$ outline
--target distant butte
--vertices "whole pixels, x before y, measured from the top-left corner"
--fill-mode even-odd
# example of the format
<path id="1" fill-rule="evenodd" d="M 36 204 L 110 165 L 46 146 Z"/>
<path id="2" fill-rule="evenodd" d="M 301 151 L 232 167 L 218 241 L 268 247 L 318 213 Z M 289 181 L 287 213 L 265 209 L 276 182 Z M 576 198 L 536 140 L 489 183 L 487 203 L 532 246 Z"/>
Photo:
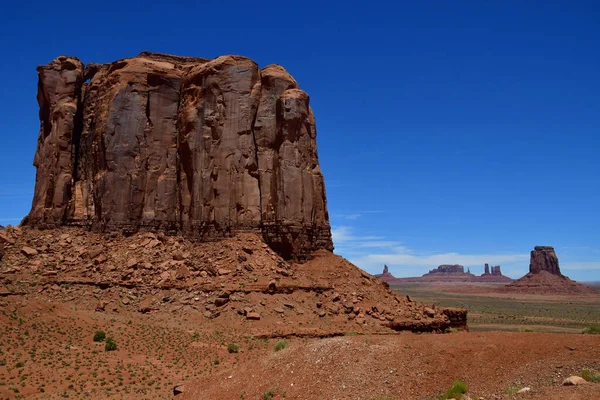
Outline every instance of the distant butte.
<path id="1" fill-rule="evenodd" d="M 530 258 L 529 273 L 521 278 L 507 285 L 499 290 L 503 292 L 516 292 L 528 294 L 540 294 L 544 295 L 565 294 L 587 294 L 598 295 L 600 292 L 592 288 L 576 282 L 563 275 L 560 270 L 558 258 L 553 247 L 549 246 L 535 246 L 534 250 L 530 254 Z"/>

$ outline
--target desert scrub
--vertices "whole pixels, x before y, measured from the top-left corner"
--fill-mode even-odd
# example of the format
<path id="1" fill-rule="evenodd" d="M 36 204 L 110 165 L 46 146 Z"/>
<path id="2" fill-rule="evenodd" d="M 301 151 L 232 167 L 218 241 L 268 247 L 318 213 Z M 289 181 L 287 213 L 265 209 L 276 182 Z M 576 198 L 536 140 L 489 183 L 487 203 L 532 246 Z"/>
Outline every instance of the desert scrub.
<path id="1" fill-rule="evenodd" d="M 461 381 L 455 381 L 450 389 L 445 393 L 433 399 L 435 400 L 439 400 L 460 399 L 463 394 L 467 393 L 468 389 L 466 384 Z"/>
<path id="2" fill-rule="evenodd" d="M 110 337 L 106 339 L 105 347 L 105 351 L 113 351 L 117 349 L 117 345 L 115 341 Z"/>
<path id="3" fill-rule="evenodd" d="M 231 353 L 238 353 L 239 351 L 239 347 L 238 345 L 234 343 L 230 343 L 227 348 L 228 352 Z"/>
<path id="4" fill-rule="evenodd" d="M 271 388 L 269 389 L 263 393 L 262 398 L 262 400 L 268 400 L 272 399 L 275 395 L 275 389 L 273 388 Z"/>
<path id="5" fill-rule="evenodd" d="M 289 345 L 289 343 L 285 340 L 280 340 L 275 344 L 274 349 L 275 352 L 282 350 L 288 347 Z"/>
<path id="6" fill-rule="evenodd" d="M 600 372 L 584 369 L 582 372 L 582 378 L 589 382 L 596 382 L 596 383 L 600 382 Z"/>
<path id="7" fill-rule="evenodd" d="M 584 328 L 582 331 L 583 334 L 600 334 L 600 325 L 596 324 L 595 325 L 591 325 Z"/>
<path id="8" fill-rule="evenodd" d="M 101 330 L 97 330 L 93 337 L 93 341 L 96 342 L 101 342 L 105 340 L 106 336 L 105 332 Z"/>

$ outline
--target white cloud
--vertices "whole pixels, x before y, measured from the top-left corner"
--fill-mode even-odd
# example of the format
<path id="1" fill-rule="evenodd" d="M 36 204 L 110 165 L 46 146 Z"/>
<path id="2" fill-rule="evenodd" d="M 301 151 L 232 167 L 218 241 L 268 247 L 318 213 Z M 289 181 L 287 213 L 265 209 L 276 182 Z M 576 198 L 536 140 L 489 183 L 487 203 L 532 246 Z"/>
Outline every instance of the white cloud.
<path id="1" fill-rule="evenodd" d="M 561 262 L 560 266 L 561 270 L 600 270 L 600 261 L 593 261 L 589 262 L 570 262 L 562 264 Z"/>
<path id="2" fill-rule="evenodd" d="M 420 275 L 429 269 L 434 268 L 442 264 L 460 264 L 466 267 L 482 267 L 486 263 L 493 265 L 514 264 L 528 265 L 529 253 L 519 254 L 512 253 L 506 254 L 465 254 L 452 252 L 448 253 L 437 253 L 419 252 L 406 246 L 402 242 L 391 240 L 378 236 L 358 236 L 353 233 L 353 228 L 349 226 L 340 226 L 332 229 L 332 234 L 337 253 L 347 257 L 352 262 L 363 269 L 378 274 L 384 264 L 389 265 L 391 272 L 401 276 L 411 276 Z"/>

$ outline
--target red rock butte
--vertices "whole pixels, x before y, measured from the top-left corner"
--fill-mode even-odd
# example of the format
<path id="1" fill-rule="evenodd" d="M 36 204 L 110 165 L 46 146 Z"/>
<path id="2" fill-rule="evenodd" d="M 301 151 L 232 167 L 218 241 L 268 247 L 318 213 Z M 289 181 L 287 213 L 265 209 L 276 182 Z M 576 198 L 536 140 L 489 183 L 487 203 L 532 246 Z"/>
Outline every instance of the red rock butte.
<path id="1" fill-rule="evenodd" d="M 38 68 L 38 94 L 40 129 L 34 162 L 37 172 L 32 210 L 22 223 L 41 229 L 62 226 L 79 226 L 98 231 L 116 230 L 131 233 L 141 230 L 162 231 L 208 240 L 226 237 L 239 230 L 260 230 L 265 241 L 283 257 L 301 259 L 317 249 L 333 250 L 324 183 L 317 156 L 315 119 L 309 104 L 309 97 L 285 69 L 275 64 L 260 69 L 255 62 L 245 57 L 228 55 L 211 60 L 143 52 L 139 56 L 104 64 L 84 64 L 75 57 L 61 56 Z"/>

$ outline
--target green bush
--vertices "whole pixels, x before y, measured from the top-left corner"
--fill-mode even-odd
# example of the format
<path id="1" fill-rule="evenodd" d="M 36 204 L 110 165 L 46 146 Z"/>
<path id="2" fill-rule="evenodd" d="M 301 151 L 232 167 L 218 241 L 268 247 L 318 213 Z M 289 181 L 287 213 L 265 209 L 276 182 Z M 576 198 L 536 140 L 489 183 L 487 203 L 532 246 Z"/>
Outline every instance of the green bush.
<path id="1" fill-rule="evenodd" d="M 285 340 L 281 340 L 277 342 L 274 347 L 274 351 L 276 351 L 276 352 L 284 349 L 288 347 L 289 343 Z"/>
<path id="2" fill-rule="evenodd" d="M 596 382 L 596 383 L 600 382 L 600 372 L 589 370 L 586 369 L 582 371 L 582 378 L 589 382 Z"/>
<path id="3" fill-rule="evenodd" d="M 117 345 L 115 341 L 110 337 L 106 339 L 105 347 L 105 351 L 113 351 L 117 349 Z"/>
<path id="4" fill-rule="evenodd" d="M 93 341 L 96 342 L 101 342 L 105 340 L 106 335 L 104 331 L 100 330 L 99 330 L 94 334 Z"/>
<path id="5" fill-rule="evenodd" d="M 228 352 L 231 353 L 238 353 L 239 351 L 239 346 L 233 343 L 230 343 L 227 348 Z"/>
<path id="6" fill-rule="evenodd" d="M 596 324 L 595 325 L 591 325 L 584 328 L 582 331 L 583 334 L 600 334 L 600 325 Z"/>
<path id="7" fill-rule="evenodd" d="M 272 399 L 275 395 L 275 390 L 274 388 L 270 388 L 270 389 L 263 393 L 262 398 L 262 400 L 268 400 Z"/>
<path id="8" fill-rule="evenodd" d="M 444 394 L 437 397 L 436 400 L 440 400 L 459 399 L 461 398 L 463 394 L 467 393 L 468 389 L 466 384 L 461 381 L 455 381 L 450 389 Z"/>

